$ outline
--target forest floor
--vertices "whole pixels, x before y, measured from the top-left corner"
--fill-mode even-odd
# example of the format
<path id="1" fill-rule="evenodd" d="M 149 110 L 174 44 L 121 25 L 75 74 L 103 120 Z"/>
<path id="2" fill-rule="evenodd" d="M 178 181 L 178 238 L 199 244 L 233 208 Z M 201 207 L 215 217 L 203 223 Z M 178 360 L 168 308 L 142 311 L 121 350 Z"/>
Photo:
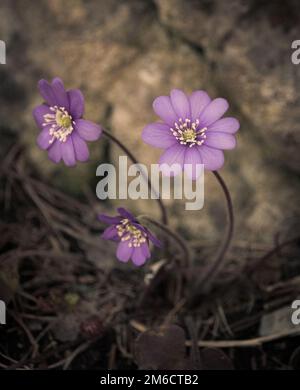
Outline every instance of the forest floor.
<path id="1" fill-rule="evenodd" d="M 196 257 L 194 264 L 188 271 L 180 268 L 181 252 L 166 253 L 164 258 L 151 262 L 141 269 L 121 264 L 114 260 L 113 247 L 99 239 L 103 227 L 97 220 L 96 201 L 89 192 L 84 199 L 76 199 L 54 188 L 32 171 L 20 148 L 17 144 L 2 162 L 0 196 L 1 207 L 0 262 L 0 298 L 7 303 L 7 324 L 0 327 L 0 369 L 126 369 L 149 368 L 157 369 L 178 368 L 201 369 L 300 369 L 300 329 L 291 322 L 291 305 L 300 295 L 299 237 L 283 242 L 278 236 L 270 247 L 248 245 L 246 241 L 233 244 L 224 269 L 218 275 L 209 294 L 200 296 L 192 306 L 188 301 L 191 275 L 199 275 L 216 248 L 205 242 L 190 242 Z"/>

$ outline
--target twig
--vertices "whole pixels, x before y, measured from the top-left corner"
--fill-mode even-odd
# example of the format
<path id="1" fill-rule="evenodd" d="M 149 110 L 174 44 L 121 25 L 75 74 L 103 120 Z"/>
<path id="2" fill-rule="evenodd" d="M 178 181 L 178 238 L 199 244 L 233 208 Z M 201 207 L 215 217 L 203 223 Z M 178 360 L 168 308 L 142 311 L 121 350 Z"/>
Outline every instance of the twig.
<path id="1" fill-rule="evenodd" d="M 221 348 L 229 348 L 252 347 L 256 347 L 260 346 L 265 343 L 287 337 L 291 336 L 300 335 L 300 329 L 293 329 L 295 330 L 290 330 L 286 332 L 279 332 L 271 335 L 258 337 L 256 338 L 241 340 L 218 340 L 214 341 L 198 340 L 197 344 L 198 347 Z M 135 320 L 131 320 L 130 324 L 133 328 L 142 333 L 149 329 L 143 324 Z M 188 347 L 192 346 L 192 340 L 187 340 L 184 344 Z"/>
<path id="2" fill-rule="evenodd" d="M 39 347 L 36 341 L 28 328 L 21 318 L 19 316 L 12 312 L 10 312 L 11 315 L 15 320 L 21 327 L 24 331 L 30 342 L 32 346 L 32 356 L 35 357 L 39 349 Z"/>
<path id="3" fill-rule="evenodd" d="M 82 344 L 76 349 L 72 352 L 72 353 L 66 360 L 63 367 L 63 370 L 67 370 L 69 366 L 70 366 L 72 362 L 79 354 L 83 352 L 92 345 L 93 341 L 88 341 Z"/>

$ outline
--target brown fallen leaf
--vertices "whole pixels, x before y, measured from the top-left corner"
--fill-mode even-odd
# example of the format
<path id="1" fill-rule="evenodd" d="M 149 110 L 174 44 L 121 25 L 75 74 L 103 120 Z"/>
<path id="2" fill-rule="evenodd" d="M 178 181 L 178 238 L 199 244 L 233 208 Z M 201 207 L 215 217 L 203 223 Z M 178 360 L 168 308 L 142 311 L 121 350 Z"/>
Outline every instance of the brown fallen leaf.
<path id="1" fill-rule="evenodd" d="M 137 363 L 140 369 L 167 370 L 181 370 L 185 369 L 194 370 L 233 370 L 234 368 L 232 363 L 228 356 L 220 349 L 214 348 L 205 348 L 200 351 L 200 361 L 196 364 L 186 353 L 186 341 L 184 329 L 176 325 L 172 325 L 168 327 L 163 327 L 158 329 L 148 330 L 140 334 L 136 341 L 135 350 Z"/>
<path id="2" fill-rule="evenodd" d="M 183 329 L 175 325 L 171 325 L 171 326 L 155 330 L 149 330 L 143 333 L 137 338 L 135 348 L 137 363 L 140 369 L 168 370 L 183 369 L 189 369 L 190 364 L 186 357 L 185 344 L 185 334 Z"/>

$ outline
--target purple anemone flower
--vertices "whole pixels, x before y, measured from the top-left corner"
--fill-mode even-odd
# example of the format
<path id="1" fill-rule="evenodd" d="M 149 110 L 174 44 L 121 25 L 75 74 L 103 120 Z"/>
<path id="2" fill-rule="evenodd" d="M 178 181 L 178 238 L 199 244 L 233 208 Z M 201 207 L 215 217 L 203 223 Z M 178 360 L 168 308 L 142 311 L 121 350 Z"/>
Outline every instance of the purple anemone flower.
<path id="1" fill-rule="evenodd" d="M 223 118 L 222 117 L 229 107 L 228 102 L 222 98 L 211 99 L 205 91 L 195 91 L 189 96 L 179 89 L 172 89 L 170 96 L 161 96 L 156 98 L 153 103 L 153 109 L 163 122 L 152 123 L 146 126 L 143 130 L 142 137 L 144 142 L 156 147 L 166 149 L 160 158 L 159 163 L 168 165 L 177 164 L 181 167 L 179 172 L 174 171 L 175 175 L 184 169 L 192 179 L 197 179 L 196 164 L 204 164 L 204 169 L 213 171 L 220 169 L 224 163 L 224 157 L 223 150 L 228 149 L 233 149 L 236 145 L 236 140 L 234 134 L 239 128 L 239 123 L 237 119 L 231 117 Z M 160 168 L 164 174 L 170 175 L 170 171 L 163 166 Z M 192 170 L 188 169 L 187 164 L 192 165 Z"/>
<path id="2" fill-rule="evenodd" d="M 37 139 L 38 146 L 43 150 L 47 150 L 49 158 L 55 163 L 61 162 L 61 158 L 67 166 L 72 166 L 76 165 L 76 161 L 86 162 L 89 158 L 89 152 L 86 141 L 94 141 L 98 140 L 102 132 L 101 126 L 82 118 L 84 111 L 84 98 L 80 90 L 77 89 L 65 90 L 63 82 L 60 78 L 54 78 L 51 84 L 44 80 L 40 80 L 38 84 L 40 93 L 44 99 L 45 103 L 36 107 L 33 111 L 33 115 L 37 124 L 41 131 Z"/>
<path id="3" fill-rule="evenodd" d="M 117 208 L 119 215 L 115 217 L 112 217 L 102 214 L 98 216 L 101 221 L 111 225 L 103 233 L 101 237 L 107 240 L 118 241 L 118 245 L 116 255 L 120 262 L 128 262 L 130 258 L 137 267 L 143 265 L 150 256 L 149 244 L 150 240 L 156 247 L 161 247 L 161 243 L 146 227 L 142 226 L 134 216 L 130 212 L 123 208 Z"/>

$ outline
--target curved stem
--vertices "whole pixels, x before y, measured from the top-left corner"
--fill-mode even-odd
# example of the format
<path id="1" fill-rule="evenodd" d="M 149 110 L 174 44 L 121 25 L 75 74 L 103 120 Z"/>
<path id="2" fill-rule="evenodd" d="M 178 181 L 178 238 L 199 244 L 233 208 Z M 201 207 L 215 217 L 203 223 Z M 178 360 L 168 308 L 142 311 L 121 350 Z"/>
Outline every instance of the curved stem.
<path id="1" fill-rule="evenodd" d="M 139 164 L 138 160 L 135 157 L 127 147 L 115 137 L 112 133 L 105 129 L 103 129 L 103 134 L 109 139 L 122 149 L 127 155 L 131 161 L 135 164 Z M 166 225 L 168 224 L 168 221 L 166 209 L 160 197 L 159 197 L 155 200 L 157 200 L 161 213 L 161 215 L 162 223 Z M 147 182 L 150 192 L 155 192 L 155 191 L 152 187 L 151 181 L 147 176 Z"/>
<path id="2" fill-rule="evenodd" d="M 223 264 L 224 259 L 229 246 L 232 239 L 234 227 L 234 218 L 232 202 L 230 194 L 228 189 L 222 177 L 217 171 L 211 172 L 214 174 L 224 193 L 227 205 L 228 217 L 228 229 L 223 243 L 216 257 L 215 261 L 212 262 L 204 273 L 202 278 L 198 281 L 195 290 L 195 295 L 200 293 L 198 291 L 206 292 L 209 290 L 211 281 L 212 281 L 220 269 Z"/>
<path id="3" fill-rule="evenodd" d="M 245 266 L 246 271 L 251 273 L 255 271 L 256 268 L 260 266 L 260 265 L 271 257 L 282 249 L 286 247 L 287 246 L 300 242 L 300 236 L 298 236 L 286 241 L 279 244 L 274 248 L 269 251 L 261 257 L 257 259 L 250 264 Z"/>
<path id="4" fill-rule="evenodd" d="M 182 237 L 165 225 L 158 222 L 150 217 L 149 217 L 145 215 L 142 215 L 137 218 L 139 219 L 143 219 L 147 221 L 157 227 L 163 231 L 171 238 L 172 238 L 181 249 L 183 256 L 184 264 L 185 268 L 191 266 L 192 258 L 192 254 L 189 247 L 185 241 Z"/>

